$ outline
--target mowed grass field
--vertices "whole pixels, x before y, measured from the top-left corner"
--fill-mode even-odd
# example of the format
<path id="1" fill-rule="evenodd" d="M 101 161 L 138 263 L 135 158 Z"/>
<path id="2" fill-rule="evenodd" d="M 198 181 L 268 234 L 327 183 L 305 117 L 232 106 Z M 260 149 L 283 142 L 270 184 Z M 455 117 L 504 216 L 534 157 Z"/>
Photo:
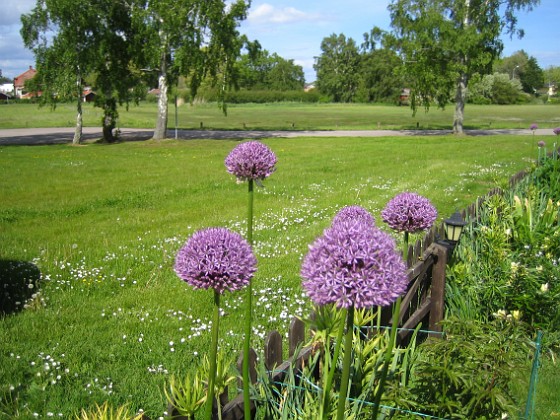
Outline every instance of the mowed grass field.
<path id="1" fill-rule="evenodd" d="M 2 303 L 17 296 L 20 310 L 0 317 L 0 418 L 69 418 L 80 410 L 108 400 L 113 406 L 128 403 L 132 411 L 144 410 L 152 419 L 164 415 L 166 404 L 163 388 L 171 375 L 181 375 L 200 364 L 210 341 L 211 293 L 193 290 L 177 278 L 172 269 L 176 252 L 194 230 L 211 226 L 224 226 L 244 234 L 248 187 L 226 173 L 223 160 L 238 142 L 223 140 L 178 141 L 164 140 L 74 147 L 65 145 L 0 147 L 0 235 L 0 260 L 3 277 Z M 333 215 L 344 205 L 359 204 L 370 210 L 381 227 L 380 212 L 390 198 L 403 191 L 415 191 L 429 198 L 439 211 L 439 222 L 496 186 L 506 187 L 509 176 L 529 166 L 538 154 L 535 136 L 486 136 L 476 137 L 426 136 L 416 137 L 262 139 L 278 156 L 277 171 L 256 191 L 254 241 L 259 266 L 254 281 L 255 296 L 254 348 L 260 349 L 267 332 L 275 328 L 285 335 L 291 316 L 308 314 L 310 303 L 300 290 L 299 267 L 309 244 L 329 225 Z M 243 292 L 226 296 L 219 347 L 234 361 L 241 349 Z M 262 115 L 264 127 L 274 127 L 276 115 L 266 119 L 267 106 L 254 107 L 254 115 Z M 546 369 L 547 390 L 557 388 L 552 369 Z M 216 112 L 216 122 L 225 117 L 208 106 L 207 112 Z M 543 407 L 550 414 L 557 402 Z M 43 108 L 36 115 L 54 115 Z M 17 105 L 3 109 L 24 109 Z"/>
<path id="2" fill-rule="evenodd" d="M 249 104 L 237 105 L 229 104 L 226 116 L 216 104 L 181 104 L 177 109 L 178 127 L 182 129 L 197 129 L 201 128 L 226 130 L 334 130 L 338 129 L 359 130 L 382 129 L 450 129 L 453 121 L 453 106 L 449 106 L 444 110 L 433 108 L 427 113 L 421 108 L 414 116 L 409 107 L 403 106 L 356 104 L 320 104 L 279 103 L 262 105 Z M 533 122 L 541 128 L 554 128 L 560 125 L 560 105 L 521 105 L 509 106 L 487 105 L 481 106 L 467 104 L 465 112 L 465 129 L 498 129 L 503 128 L 528 129 Z M 0 128 L 53 127 L 71 127 L 75 125 L 75 104 L 59 104 L 54 110 L 49 107 L 39 107 L 34 104 L 18 103 L 0 106 Z M 120 108 L 119 127 L 124 128 L 154 128 L 156 119 L 156 104 L 143 102 L 138 105 L 131 104 L 128 108 L 124 106 Z M 102 115 L 101 108 L 94 108 L 92 104 L 84 104 L 84 126 L 100 126 Z M 175 108 L 170 104 L 169 113 L 169 127 L 175 127 Z"/>

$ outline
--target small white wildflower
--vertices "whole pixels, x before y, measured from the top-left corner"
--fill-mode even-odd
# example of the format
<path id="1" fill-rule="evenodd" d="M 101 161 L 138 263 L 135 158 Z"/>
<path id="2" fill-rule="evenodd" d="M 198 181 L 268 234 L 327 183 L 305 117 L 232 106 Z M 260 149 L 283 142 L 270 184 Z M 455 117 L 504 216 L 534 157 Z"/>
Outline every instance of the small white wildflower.
<path id="1" fill-rule="evenodd" d="M 545 283 L 541 285 L 540 291 L 543 293 L 544 293 L 548 292 L 549 288 L 549 284 L 547 283 Z"/>

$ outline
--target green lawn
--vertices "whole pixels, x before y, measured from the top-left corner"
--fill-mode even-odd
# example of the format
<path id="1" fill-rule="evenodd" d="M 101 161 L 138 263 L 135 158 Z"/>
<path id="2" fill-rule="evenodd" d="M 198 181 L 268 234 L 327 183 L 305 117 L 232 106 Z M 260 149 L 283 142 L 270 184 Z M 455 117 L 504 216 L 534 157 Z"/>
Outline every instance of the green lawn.
<path id="1" fill-rule="evenodd" d="M 359 104 L 314 104 L 279 103 L 263 105 L 229 105 L 226 117 L 216 104 L 184 104 L 178 107 L 178 127 L 185 129 L 197 129 L 201 127 L 209 129 L 298 130 L 325 130 L 348 129 L 352 130 L 375 129 L 450 129 L 453 121 L 453 107 L 449 106 L 444 111 L 434 108 L 427 113 L 420 109 L 414 117 L 408 107 Z M 487 105 L 467 105 L 465 113 L 465 129 L 529 128 L 534 122 L 541 128 L 554 128 L 560 125 L 560 107 L 553 105 L 521 105 L 509 106 Z M 0 106 L 0 128 L 39 127 L 72 127 L 75 123 L 75 106 L 71 104 L 61 104 L 54 110 L 48 107 L 40 108 L 36 105 L 19 103 Z M 142 103 L 138 105 L 131 104 L 128 109 L 121 107 L 119 125 L 124 128 L 155 128 L 156 105 L 152 103 Z M 100 108 L 95 108 L 90 104 L 84 104 L 84 126 L 99 126 L 102 115 Z M 169 127 L 175 127 L 175 109 L 170 105 Z"/>
<path id="2" fill-rule="evenodd" d="M 78 410 L 108 400 L 114 405 L 128 403 L 133 410 L 143 409 L 152 419 L 162 415 L 166 405 L 162 389 L 170 374 L 181 374 L 199 363 L 210 341 L 209 324 L 212 296 L 208 293 L 193 290 L 176 277 L 172 268 L 175 253 L 192 232 L 205 226 L 225 226 L 243 233 L 245 228 L 246 185 L 239 185 L 225 170 L 223 162 L 236 141 L 173 141 L 120 143 L 116 145 L 0 147 L 1 190 L 0 213 L 0 269 L 19 281 L 16 292 L 23 306 L 26 298 L 30 299 L 25 310 L 0 318 L 0 418 L 30 418 L 35 413 L 46 419 L 49 413 L 67 418 Z M 381 226 L 380 211 L 395 194 L 409 190 L 425 195 L 434 203 L 442 219 L 463 208 L 495 186 L 506 186 L 509 176 L 526 167 L 538 154 L 533 136 L 496 136 L 476 137 L 428 136 L 424 137 L 264 139 L 278 156 L 278 169 L 255 194 L 255 250 L 260 265 L 254 281 L 256 309 L 254 346 L 260 348 L 264 335 L 274 327 L 285 333 L 291 316 L 305 313 L 310 305 L 300 290 L 299 265 L 309 243 L 327 226 L 338 208 L 357 203 L 371 210 Z M 225 298 L 220 347 L 234 359 L 242 341 L 242 293 Z M 29 289 L 35 265 L 41 272 L 40 286 Z M 553 378 L 549 387 L 556 390 L 559 382 Z"/>

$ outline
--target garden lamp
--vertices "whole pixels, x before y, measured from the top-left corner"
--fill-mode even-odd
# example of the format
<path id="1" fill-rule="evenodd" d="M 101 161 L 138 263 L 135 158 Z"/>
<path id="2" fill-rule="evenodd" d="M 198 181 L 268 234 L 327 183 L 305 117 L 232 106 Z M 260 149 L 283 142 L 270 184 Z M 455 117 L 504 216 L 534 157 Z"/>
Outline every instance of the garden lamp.
<path id="1" fill-rule="evenodd" d="M 467 223 L 463 218 L 461 214 L 457 210 L 452 216 L 444 221 L 444 227 L 447 240 L 453 247 L 458 242 L 464 228 Z"/>

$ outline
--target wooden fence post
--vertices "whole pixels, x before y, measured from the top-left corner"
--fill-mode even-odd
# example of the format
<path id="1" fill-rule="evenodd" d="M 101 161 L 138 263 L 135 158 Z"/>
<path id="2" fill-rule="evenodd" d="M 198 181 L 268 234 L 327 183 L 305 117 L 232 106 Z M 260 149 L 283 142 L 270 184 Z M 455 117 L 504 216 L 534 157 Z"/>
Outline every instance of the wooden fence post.
<path id="1" fill-rule="evenodd" d="M 289 357 L 292 357 L 299 346 L 304 341 L 305 337 L 305 325 L 303 321 L 298 318 L 294 317 L 290 323 L 289 332 Z"/>
<path id="2" fill-rule="evenodd" d="M 436 260 L 432 270 L 431 305 L 429 319 L 429 330 L 434 331 L 441 332 L 442 330 L 440 322 L 444 316 L 445 279 L 448 254 L 448 248 L 435 242 L 434 249 L 436 256 Z"/>
<path id="3" fill-rule="evenodd" d="M 277 331 L 273 331 L 268 334 L 265 344 L 264 353 L 264 359 L 265 367 L 270 371 L 282 363 L 282 337 Z"/>

